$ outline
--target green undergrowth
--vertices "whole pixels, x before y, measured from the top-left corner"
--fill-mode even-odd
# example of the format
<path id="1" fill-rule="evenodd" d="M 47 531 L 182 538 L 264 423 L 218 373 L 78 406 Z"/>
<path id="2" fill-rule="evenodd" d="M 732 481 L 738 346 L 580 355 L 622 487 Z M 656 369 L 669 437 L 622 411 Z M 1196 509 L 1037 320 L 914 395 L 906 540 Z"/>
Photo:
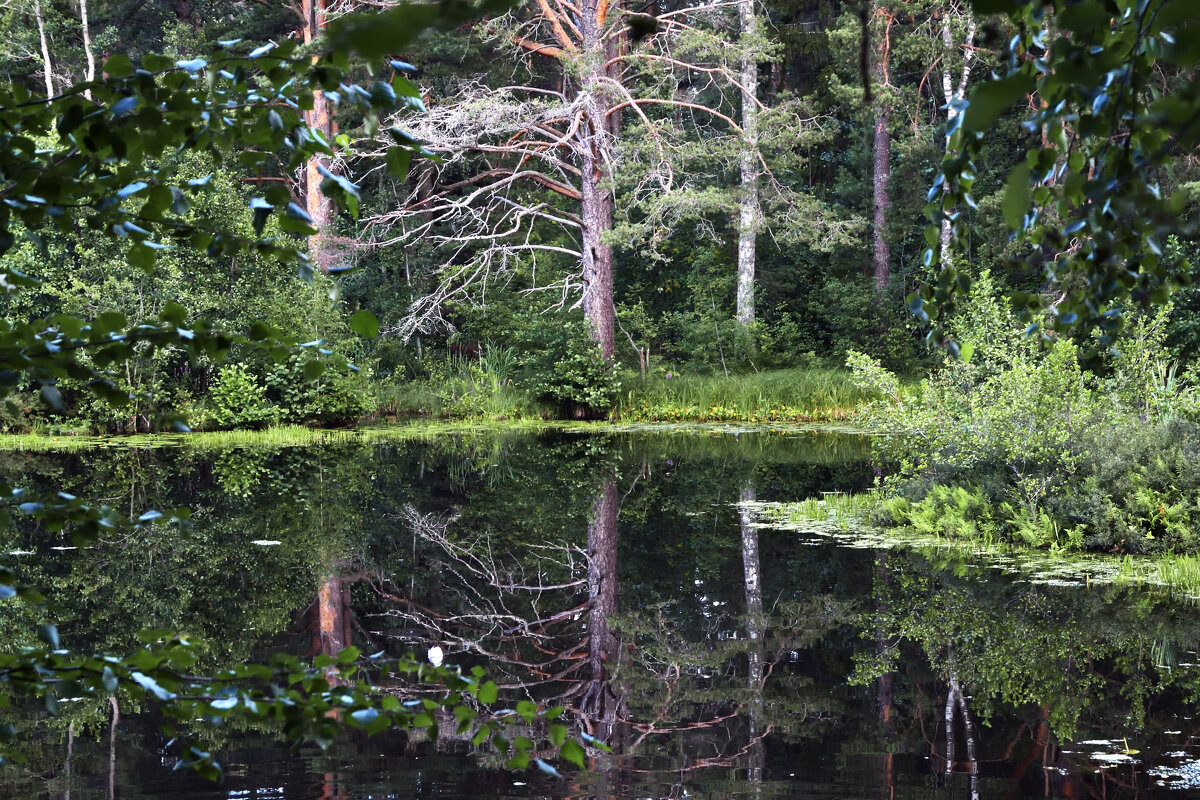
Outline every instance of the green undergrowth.
<path id="1" fill-rule="evenodd" d="M 856 385 L 850 371 L 838 369 L 804 368 L 725 376 L 681 375 L 673 373 L 648 378 L 645 382 L 635 380 L 623 395 L 616 409 L 616 415 L 621 419 L 640 421 L 679 421 L 814 422 L 834 422 L 849 420 L 858 406 L 873 397 L 873 393 Z"/>
<path id="2" fill-rule="evenodd" d="M 1000 536 L 970 528 L 953 530 L 949 527 L 889 526 L 880 523 L 880 513 L 888 501 L 876 491 L 860 494 L 830 494 L 793 503 L 749 503 L 760 526 L 778 530 L 794 531 L 830 539 L 843 546 L 867 549 L 903 548 L 916 551 L 933 562 L 943 562 L 946 558 L 976 560 L 979 566 L 1000 569 L 1036 583 L 1078 585 L 1102 584 L 1159 587 L 1200 600 L 1200 556 L 1191 554 L 1115 555 L 1073 552 L 1065 547 L 1053 549 L 1032 549 Z"/>
<path id="3" fill-rule="evenodd" d="M 859 407 L 876 395 L 856 385 L 849 369 L 795 368 L 724 376 L 689 374 L 667 371 L 644 378 L 632 372 L 619 373 L 613 381 L 620 389 L 585 396 L 604 398 L 605 405 L 585 408 L 586 404 L 548 400 L 546 392 L 508 377 L 508 371 L 491 367 L 489 359 L 479 359 L 438 375 L 438 380 L 422 380 L 376 388 L 376 419 L 391 420 L 408 417 L 431 419 L 544 420 L 585 416 L 623 422 L 717 422 L 784 423 L 839 422 L 849 421 Z"/>
<path id="4" fill-rule="evenodd" d="M 349 429 L 319 429 L 300 426 L 282 426 L 250 431 L 227 431 L 99 436 L 55 436 L 31 434 L 0 435 L 0 451 L 65 451 L 104 448 L 130 448 L 185 447 L 201 449 L 251 448 L 268 448 L 323 445 L 380 440 L 417 438 L 445 433 L 462 433 L 508 431 L 538 432 L 555 426 L 548 423 L 525 421 L 511 421 L 503 423 L 471 422 L 429 422 Z"/>

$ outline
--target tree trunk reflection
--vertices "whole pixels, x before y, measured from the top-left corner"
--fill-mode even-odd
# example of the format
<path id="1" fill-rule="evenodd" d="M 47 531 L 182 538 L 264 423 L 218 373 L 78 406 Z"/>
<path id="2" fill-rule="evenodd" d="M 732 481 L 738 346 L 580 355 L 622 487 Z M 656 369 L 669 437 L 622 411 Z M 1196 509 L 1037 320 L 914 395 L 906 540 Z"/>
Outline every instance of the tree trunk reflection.
<path id="1" fill-rule="evenodd" d="M 752 784 L 754 795 L 758 796 L 761 792 L 765 760 L 764 736 L 766 732 L 762 731 L 764 675 L 765 650 L 763 609 L 758 530 L 753 525 L 753 512 L 749 504 L 756 502 L 756 489 L 749 481 L 740 492 L 739 518 L 744 576 L 748 672 L 747 681 L 750 698 L 747 711 L 749 740 L 747 778 Z"/>
<path id="2" fill-rule="evenodd" d="M 610 617 L 618 611 L 617 543 L 618 539 L 617 521 L 619 509 L 615 482 L 606 479 L 595 496 L 587 532 L 588 576 L 588 659 L 590 667 L 590 680 L 580 701 L 580 708 L 608 731 L 624 716 L 622 692 L 611 682 L 612 672 L 617 668 L 620 655 L 620 643 L 611 626 Z"/>

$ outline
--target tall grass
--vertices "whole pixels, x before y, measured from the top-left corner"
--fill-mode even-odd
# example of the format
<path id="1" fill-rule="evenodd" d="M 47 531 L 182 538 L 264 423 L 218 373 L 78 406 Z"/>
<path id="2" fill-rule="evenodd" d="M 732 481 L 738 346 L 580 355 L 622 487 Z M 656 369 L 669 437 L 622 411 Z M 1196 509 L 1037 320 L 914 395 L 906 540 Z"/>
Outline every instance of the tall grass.
<path id="1" fill-rule="evenodd" d="M 872 398 L 852 383 L 850 373 L 844 370 L 823 368 L 799 368 L 732 376 L 674 375 L 670 378 L 654 376 L 643 382 L 634 378 L 619 405 L 616 416 L 623 418 L 678 419 L 813 419 L 834 420 L 847 418 L 858 405 Z"/>

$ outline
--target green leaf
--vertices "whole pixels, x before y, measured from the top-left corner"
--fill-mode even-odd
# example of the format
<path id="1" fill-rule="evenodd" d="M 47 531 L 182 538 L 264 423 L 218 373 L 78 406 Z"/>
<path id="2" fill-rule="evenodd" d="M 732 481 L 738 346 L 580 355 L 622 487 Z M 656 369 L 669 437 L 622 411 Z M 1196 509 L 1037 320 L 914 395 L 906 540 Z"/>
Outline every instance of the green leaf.
<path id="1" fill-rule="evenodd" d="M 38 627 L 37 631 L 37 635 L 39 639 L 49 645 L 54 649 L 59 649 L 59 637 L 56 626 L 49 624 L 45 624 Z"/>
<path id="2" fill-rule="evenodd" d="M 122 78 L 131 76 L 134 71 L 134 67 L 128 56 L 122 53 L 116 53 L 107 59 L 102 66 L 102 71 L 114 77 Z"/>
<path id="3" fill-rule="evenodd" d="M 1032 75 L 1020 72 L 981 84 L 970 93 L 968 105 L 964 113 L 963 128 L 969 132 L 987 132 L 1003 113 L 1034 90 L 1036 83 Z"/>
<path id="4" fill-rule="evenodd" d="M 391 175 L 399 180 L 404 180 L 407 176 L 411 163 L 413 153 L 408 147 L 392 146 L 387 149 L 386 154 L 386 166 Z"/>
<path id="5" fill-rule="evenodd" d="M 1003 215 L 1008 226 L 1011 230 L 1018 232 L 1023 231 L 1025 215 L 1029 209 L 1032 197 L 1032 186 L 1030 185 L 1031 169 L 1025 162 L 1012 169 L 1005 188 L 1002 206 Z"/>
<path id="6" fill-rule="evenodd" d="M 565 741 L 567 730 L 566 726 L 561 724 L 551 724 L 548 732 L 551 743 L 556 747 L 561 747 Z"/>
<path id="7" fill-rule="evenodd" d="M 317 380 L 326 370 L 326 366 L 323 362 L 314 359 L 305 362 L 303 369 L 303 374 L 305 381 L 310 382 Z"/>
<path id="8" fill-rule="evenodd" d="M 490 704 L 495 703 L 498 698 L 498 687 L 494 682 L 489 680 L 480 686 L 477 694 L 477 698 L 481 703 Z"/>
<path id="9" fill-rule="evenodd" d="M 354 721 L 361 725 L 367 725 L 375 721 L 380 716 L 375 708 L 366 708 L 352 712 L 351 717 Z"/>
<path id="10" fill-rule="evenodd" d="M 377 338 L 379 335 L 380 323 L 377 317 L 369 311 L 363 310 L 359 310 L 350 317 L 349 324 L 352 330 L 360 336 L 367 338 Z"/>
<path id="11" fill-rule="evenodd" d="M 517 713 L 524 721 L 532 723 L 537 716 L 538 712 L 537 706 L 533 703 L 527 700 L 523 700 L 517 703 L 516 710 Z"/>
<path id="12" fill-rule="evenodd" d="M 141 58 L 141 65 L 143 69 L 152 72 L 158 72 L 170 69 L 174 67 L 174 61 L 170 58 L 160 54 L 148 53 Z"/>
<path id="13" fill-rule="evenodd" d="M 560 752 L 563 758 L 569 762 L 579 767 L 585 767 L 585 751 L 579 743 L 572 739 L 564 741 L 561 747 Z"/>
<path id="14" fill-rule="evenodd" d="M 146 273 L 153 273 L 156 259 L 156 251 L 152 248 L 141 242 L 136 242 L 131 244 L 127 252 L 127 260 L 130 265 Z"/>
<path id="15" fill-rule="evenodd" d="M 56 411 L 65 411 L 65 406 L 61 394 L 55 385 L 49 384 L 45 384 L 41 388 L 39 393 L 43 401 L 49 406 Z"/>

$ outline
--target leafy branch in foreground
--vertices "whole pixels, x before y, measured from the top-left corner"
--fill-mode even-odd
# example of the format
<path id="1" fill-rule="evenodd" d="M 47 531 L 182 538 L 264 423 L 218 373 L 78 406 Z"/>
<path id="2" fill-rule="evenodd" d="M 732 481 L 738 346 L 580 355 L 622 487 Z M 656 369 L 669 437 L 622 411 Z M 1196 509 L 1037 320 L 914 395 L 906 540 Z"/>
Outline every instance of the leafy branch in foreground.
<path id="1" fill-rule="evenodd" d="M 346 647 L 336 656 L 320 656 L 308 664 L 289 654 L 275 654 L 267 664 L 238 666 L 203 677 L 186 673 L 196 660 L 191 640 L 167 631 L 143 631 L 144 646 L 126 658 L 109 655 L 76 656 L 61 648 L 55 626 L 45 625 L 38 630 L 46 648 L 27 648 L 0 656 L 0 681 L 42 698 L 46 711 L 57 714 L 59 698 L 102 697 L 122 693 L 155 707 L 161 719 L 160 727 L 181 751 L 177 768 L 190 768 L 206 778 L 221 779 L 222 771 L 213 754 L 193 744 L 188 732 L 197 722 L 218 725 L 232 719 L 276 726 L 284 737 L 299 745 L 309 741 L 327 747 L 343 727 L 358 728 L 371 735 L 392 728 L 438 736 L 439 716 L 451 716 L 460 735 L 470 732 L 473 745 L 488 743 L 508 758 L 508 767 L 521 770 L 534 760 L 543 771 L 558 774 L 554 767 L 534 755 L 535 742 L 524 735 L 504 735 L 514 724 L 556 720 L 563 712 L 563 707 L 542 709 L 523 701 L 511 712 L 482 716 L 480 704 L 497 701 L 497 689 L 480 668 L 465 676 L 457 668 L 420 664 L 411 656 L 387 660 L 380 654 L 364 657 L 356 647 Z M 443 688 L 441 697 L 402 701 L 391 688 L 373 683 L 364 673 L 374 669 Z M 554 723 L 547 728 L 548 743 L 568 761 L 582 767 L 584 750 L 567 736 L 566 725 Z M 11 743 L 16 735 L 12 725 L 0 726 L 0 742 Z"/>
<path id="2" fill-rule="evenodd" d="M 957 299 L 970 287 L 969 277 L 949 263 L 938 264 L 940 228 L 948 218 L 956 247 L 964 249 L 968 228 L 965 210 L 976 206 L 970 192 L 981 168 L 987 134 L 997 120 L 1015 104 L 1028 101 L 1032 111 L 1024 125 L 1029 136 L 1042 144 L 1030 148 L 1008 177 L 1002 207 L 1010 232 L 1026 246 L 1026 262 L 1045 274 L 1045 294 L 1019 293 L 1012 298 L 1029 330 L 1081 328 L 1098 331 L 1096 348 L 1112 348 L 1129 308 L 1163 303 L 1174 288 L 1188 281 L 1189 265 L 1174 262 L 1165 251 L 1168 237 L 1189 231 L 1181 215 L 1183 195 L 1168 196 L 1161 183 L 1171 154 L 1192 150 L 1200 139 L 1199 86 L 1195 67 L 1200 63 L 1200 37 L 1191 0 L 1112 0 L 1102 3 L 1067 0 L 973 0 L 976 13 L 1004 13 L 1014 28 L 1003 51 L 1008 64 L 1005 73 L 975 87 L 947 128 L 947 154 L 929 195 L 926 266 L 938 269 L 932 282 L 908 298 L 915 315 L 934 324 L 933 339 L 946 337 L 941 324 L 954 312 Z"/>

